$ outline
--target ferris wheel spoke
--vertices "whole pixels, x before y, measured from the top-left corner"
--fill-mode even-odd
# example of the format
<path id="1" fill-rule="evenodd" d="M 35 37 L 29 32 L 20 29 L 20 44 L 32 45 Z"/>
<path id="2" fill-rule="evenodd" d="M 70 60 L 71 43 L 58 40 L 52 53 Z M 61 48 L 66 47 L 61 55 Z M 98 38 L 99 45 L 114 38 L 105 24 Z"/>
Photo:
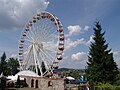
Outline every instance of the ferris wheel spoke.
<path id="1" fill-rule="evenodd" d="M 26 36 L 29 40 L 33 41 L 33 39 L 29 31 L 28 32 Z"/>
<path id="2" fill-rule="evenodd" d="M 47 48 L 44 50 L 48 53 L 51 52 L 53 54 L 57 53 L 54 51 L 56 50 L 52 50 Z"/>
<path id="3" fill-rule="evenodd" d="M 33 47 L 33 53 L 35 54 L 33 54 L 35 65 L 37 75 L 38 73 L 38 68 L 37 70 L 38 66 L 38 58 L 36 52 L 34 44 Z M 41 75 L 42 75 L 42 72 L 41 67 L 39 67 Z"/>
<path id="4" fill-rule="evenodd" d="M 39 54 L 35 53 L 37 54 L 36 58 L 38 61 L 37 61 L 39 64 L 38 66 L 39 66 L 41 74 L 42 73 L 43 75 L 42 68 L 43 67 L 40 67 L 42 65 L 42 61 L 40 64 L 39 62 L 39 60 L 38 60 Z M 48 70 L 49 69 L 47 64 L 46 63 L 44 59 L 43 63 L 44 62 L 46 70 Z M 36 50 L 37 52 L 37 47 L 34 46 L 34 47 Z M 41 57 L 45 57 L 42 55 L 40 55 Z M 38 56 L 38 57 L 37 58 L 37 56 Z"/>
<path id="5" fill-rule="evenodd" d="M 48 51 L 43 50 L 43 51 L 47 56 L 51 57 L 52 61 L 55 59 L 52 55 L 47 52 Z"/>
<path id="6" fill-rule="evenodd" d="M 43 50 L 40 51 L 52 62 L 54 58 L 45 53 Z"/>
<path id="7" fill-rule="evenodd" d="M 39 53 L 39 55 L 42 56 L 40 57 L 44 59 L 42 61 L 47 63 L 47 67 L 48 67 L 52 66 L 50 65 L 52 62 L 46 58 L 46 55 L 42 53 Z"/>
<path id="8" fill-rule="evenodd" d="M 24 56 L 25 56 L 27 57 L 23 57 L 25 58 L 24 62 L 25 66 L 24 68 L 26 68 L 28 64 L 29 60 L 31 56 L 31 46 L 29 46 L 29 47 L 26 51 L 25 50 L 26 54 L 24 52 Z"/>
<path id="9" fill-rule="evenodd" d="M 29 51 L 27 54 L 24 55 L 26 55 L 24 65 L 25 63 L 25 69 L 29 67 L 27 67 L 29 62 L 29 61 L 31 57 L 31 55 Z"/>
<path id="10" fill-rule="evenodd" d="M 57 39 L 56 37 L 55 39 L 55 34 L 50 34 L 52 35 L 46 35 L 46 38 L 45 36 L 44 41 L 48 42 L 46 41 L 52 41 Z"/>
<path id="11" fill-rule="evenodd" d="M 35 38 L 36 40 L 38 36 L 39 38 L 39 36 L 38 33 L 39 35 L 38 30 L 38 26 L 37 28 L 36 24 L 34 24 L 33 27 Z"/>
<path id="12" fill-rule="evenodd" d="M 48 22 L 44 25 L 43 24 L 44 28 L 42 29 L 47 30 L 49 30 L 47 32 L 51 31 L 52 29 L 53 31 L 54 25 L 53 27 L 52 23 Z"/>
<path id="13" fill-rule="evenodd" d="M 29 29 L 29 34 L 33 41 L 34 41 L 36 35 L 35 34 L 33 31 L 34 31 L 34 27 L 31 27 L 30 31 Z"/>
<path id="14" fill-rule="evenodd" d="M 48 39 L 53 40 L 54 38 L 54 40 L 58 37 L 54 34 L 57 32 L 55 32 L 46 37 Z"/>
<path id="15" fill-rule="evenodd" d="M 32 32 L 31 34 L 31 28 L 29 32 L 28 30 L 28 34 L 25 36 L 28 38 L 32 41 L 34 41 L 34 37 Z"/>
<path id="16" fill-rule="evenodd" d="M 44 54 L 40 53 L 40 56 L 45 59 L 42 60 L 42 63 L 43 61 L 45 66 L 46 72 L 48 70 L 51 65 L 50 66 L 51 62 L 48 60 L 47 60 L 46 56 Z"/>
<path id="17" fill-rule="evenodd" d="M 25 40 L 30 43 L 32 43 L 34 42 L 26 38 Z"/>
<path id="18" fill-rule="evenodd" d="M 52 30 L 53 32 L 55 27 L 51 25 L 52 26 L 49 25 L 45 28 L 44 28 L 47 32 L 49 34 Z M 47 30 L 48 30 L 49 31 L 47 31 Z M 56 31 L 56 30 L 55 29 L 55 31 Z"/>

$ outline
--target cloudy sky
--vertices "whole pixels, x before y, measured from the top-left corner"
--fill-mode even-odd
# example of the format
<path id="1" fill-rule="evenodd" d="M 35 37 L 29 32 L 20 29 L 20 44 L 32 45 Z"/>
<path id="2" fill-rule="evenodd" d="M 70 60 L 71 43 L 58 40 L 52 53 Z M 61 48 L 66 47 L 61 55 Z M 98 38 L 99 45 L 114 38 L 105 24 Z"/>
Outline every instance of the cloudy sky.
<path id="1" fill-rule="evenodd" d="M 50 12 L 56 15 L 62 23 L 63 25 L 66 39 L 65 42 L 65 48 L 63 60 L 60 64 L 60 67 L 77 68 L 85 68 L 87 60 L 87 57 L 89 50 L 90 41 L 92 41 L 94 24 L 96 20 L 99 20 L 102 26 L 103 31 L 105 31 L 105 38 L 107 42 L 108 44 L 109 42 L 109 49 L 113 49 L 112 50 L 114 54 L 114 59 L 117 63 L 119 68 L 120 66 L 120 39 L 119 41 L 120 35 L 120 7 L 120 0 L 69 0 L 0 0 L 0 55 L 2 55 L 4 51 L 5 52 L 7 53 L 8 58 L 11 57 L 15 57 L 18 50 L 18 42 L 22 31 L 25 25 L 30 18 L 39 11 L 45 10 Z"/>

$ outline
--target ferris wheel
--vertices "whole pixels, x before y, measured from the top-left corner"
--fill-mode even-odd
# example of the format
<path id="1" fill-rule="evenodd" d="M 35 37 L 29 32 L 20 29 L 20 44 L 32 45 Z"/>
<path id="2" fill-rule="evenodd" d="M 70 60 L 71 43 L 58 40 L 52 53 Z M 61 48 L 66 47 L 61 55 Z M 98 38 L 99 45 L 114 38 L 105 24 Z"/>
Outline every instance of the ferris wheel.
<path id="1" fill-rule="evenodd" d="M 24 29 L 20 38 L 19 45 L 19 57 L 18 57 L 20 65 L 20 70 L 30 70 L 36 72 L 34 73 L 41 75 L 39 76 L 44 76 L 50 73 L 53 73 L 53 70 L 58 68 L 59 61 L 63 60 L 62 59 L 62 56 L 64 48 L 64 33 L 62 25 L 59 19 L 54 15 L 48 12 L 45 11 L 37 13 L 31 20 L 29 20 Z"/>

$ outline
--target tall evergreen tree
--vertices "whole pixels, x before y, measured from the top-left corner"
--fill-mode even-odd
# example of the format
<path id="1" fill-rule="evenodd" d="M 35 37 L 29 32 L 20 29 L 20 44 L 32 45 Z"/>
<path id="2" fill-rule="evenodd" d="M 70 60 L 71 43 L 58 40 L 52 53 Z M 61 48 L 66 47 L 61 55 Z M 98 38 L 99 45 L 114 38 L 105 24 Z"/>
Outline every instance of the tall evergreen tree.
<path id="1" fill-rule="evenodd" d="M 101 26 L 99 22 L 96 22 L 95 25 L 94 29 L 93 27 L 94 31 L 94 39 L 93 37 L 94 42 L 91 42 L 90 48 L 88 49 L 90 49 L 88 57 L 88 60 L 87 65 L 88 63 L 87 75 L 89 80 L 95 83 L 101 82 L 104 83 L 111 83 L 111 84 L 115 81 L 116 77 L 116 76 L 118 73 L 118 69 L 116 64 L 113 58 L 113 54 L 110 49 L 108 51 L 108 44 L 106 44 L 106 41 L 104 37 L 105 32 L 102 32 L 102 30 Z"/>
<path id="2" fill-rule="evenodd" d="M 1 59 L 0 65 L 1 73 L 4 73 L 2 74 L 6 75 L 8 74 L 7 67 L 6 56 L 5 52 L 4 52 L 0 59 Z"/>

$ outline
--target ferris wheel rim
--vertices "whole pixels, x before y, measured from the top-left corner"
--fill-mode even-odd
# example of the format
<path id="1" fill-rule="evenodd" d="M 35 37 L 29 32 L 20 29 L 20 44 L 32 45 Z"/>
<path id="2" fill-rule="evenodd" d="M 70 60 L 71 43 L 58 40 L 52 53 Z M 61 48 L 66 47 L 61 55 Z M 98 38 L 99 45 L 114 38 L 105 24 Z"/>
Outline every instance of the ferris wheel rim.
<path id="1" fill-rule="evenodd" d="M 58 18 L 54 15 L 48 12 L 44 11 L 37 13 L 38 16 L 38 14 L 47 13 L 49 16 L 50 14 L 52 18 L 54 18 L 57 28 L 57 32 L 59 33 L 59 41 L 57 49 L 56 58 L 55 56 L 56 59 L 54 59 L 53 64 L 56 63 L 60 63 L 58 62 L 62 59 L 62 55 L 64 48 L 64 33 L 62 25 Z M 22 32 L 19 44 L 19 49 L 18 53 L 19 52 L 19 60 L 21 63 L 20 56 L 22 56 L 20 53 L 21 51 L 20 50 L 23 50 L 21 49 L 20 48 L 21 44 L 23 47 L 24 41 L 23 39 L 25 39 L 23 38 L 27 36 L 23 36 L 25 31 L 26 31 L 27 33 L 27 29 L 26 28 L 30 29 L 28 25 L 29 24 L 31 20 L 29 20 L 25 27 L 25 30 L 22 31 L 24 32 Z M 55 60 L 57 59 L 57 61 Z M 44 15 L 43 14 L 43 16 L 44 16 Z M 40 17 L 40 16 L 39 15 L 39 17 Z M 33 19 L 33 18 L 32 17 L 32 19 Z M 37 20 L 37 19 L 36 18 L 36 20 Z M 33 22 L 32 21 L 32 23 L 33 23 Z M 61 30 L 61 31 L 60 32 L 60 30 Z M 61 34 L 61 32 L 62 32 L 62 33 Z M 22 42 L 22 40 L 23 40 L 23 41 Z"/>

